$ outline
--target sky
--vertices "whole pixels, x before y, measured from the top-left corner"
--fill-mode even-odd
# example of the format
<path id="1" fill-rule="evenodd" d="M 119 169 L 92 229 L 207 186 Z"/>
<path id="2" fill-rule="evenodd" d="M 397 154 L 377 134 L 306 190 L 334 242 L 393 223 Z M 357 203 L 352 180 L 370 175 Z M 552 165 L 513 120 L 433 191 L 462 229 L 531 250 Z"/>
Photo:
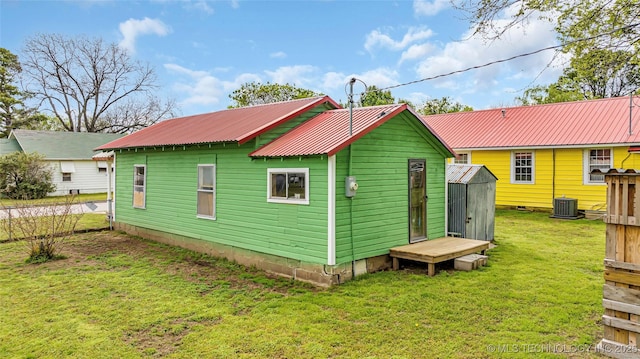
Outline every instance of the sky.
<path id="1" fill-rule="evenodd" d="M 159 97 L 175 99 L 179 107 L 178 114 L 186 116 L 226 109 L 232 102 L 229 95 L 244 83 L 252 82 L 288 84 L 322 93 L 341 103 L 348 102 L 349 79 L 356 77 L 354 101 L 369 86 L 388 88 L 395 99 L 407 99 L 417 106 L 428 100 L 447 97 L 477 110 L 518 105 L 515 100 L 528 86 L 549 84 L 557 79 L 562 70 L 559 66 L 548 66 L 554 51 L 545 51 L 507 61 L 502 60 L 558 44 L 551 24 L 533 19 L 523 27 L 511 30 L 501 40 L 490 42 L 470 35 L 473 31 L 463 13 L 452 8 L 448 0 L 275 1 L 255 0 L 212 1 L 202 0 L 53 0 L 45 1 L 23 0 L 0 0 L 0 45 L 20 57 L 26 39 L 40 33 L 98 37 L 126 49 L 134 60 L 150 64 L 158 75 Z"/>

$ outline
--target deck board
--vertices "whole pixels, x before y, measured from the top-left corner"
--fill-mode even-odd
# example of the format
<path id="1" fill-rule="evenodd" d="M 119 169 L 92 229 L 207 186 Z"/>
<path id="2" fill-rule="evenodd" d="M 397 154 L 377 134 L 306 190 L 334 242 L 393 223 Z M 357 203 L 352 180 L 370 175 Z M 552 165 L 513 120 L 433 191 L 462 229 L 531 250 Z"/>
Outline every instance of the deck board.
<path id="1" fill-rule="evenodd" d="M 390 249 L 390 255 L 393 259 L 394 263 L 394 269 L 398 268 L 398 259 L 405 259 L 427 263 L 429 275 L 435 275 L 435 264 L 444 261 L 460 257 L 465 255 L 484 251 L 489 248 L 489 241 L 455 237 L 443 237 L 441 238 L 395 247 Z"/>

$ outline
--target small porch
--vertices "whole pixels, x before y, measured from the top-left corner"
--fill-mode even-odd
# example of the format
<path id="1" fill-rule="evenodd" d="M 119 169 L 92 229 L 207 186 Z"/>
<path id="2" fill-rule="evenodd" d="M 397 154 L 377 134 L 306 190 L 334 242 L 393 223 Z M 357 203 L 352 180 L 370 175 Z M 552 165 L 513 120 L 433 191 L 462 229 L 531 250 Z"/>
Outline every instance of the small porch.
<path id="1" fill-rule="evenodd" d="M 435 264 L 441 262 L 467 255 L 479 252 L 483 254 L 489 248 L 490 242 L 488 241 L 454 237 L 444 237 L 436 239 L 429 240 L 397 247 L 391 248 L 389 254 L 393 261 L 393 270 L 399 270 L 399 260 L 404 259 L 427 263 L 428 275 L 431 276 L 435 275 Z"/>

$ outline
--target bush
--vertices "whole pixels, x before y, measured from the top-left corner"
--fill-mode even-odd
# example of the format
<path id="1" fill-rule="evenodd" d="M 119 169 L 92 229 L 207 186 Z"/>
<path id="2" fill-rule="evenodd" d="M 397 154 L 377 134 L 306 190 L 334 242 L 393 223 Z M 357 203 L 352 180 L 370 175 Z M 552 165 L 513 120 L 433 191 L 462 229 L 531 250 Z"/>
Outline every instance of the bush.
<path id="1" fill-rule="evenodd" d="M 14 152 L 0 157 L 0 191 L 3 195 L 12 199 L 37 199 L 46 197 L 48 193 L 55 191 L 55 186 L 52 182 L 52 171 L 44 161 L 44 156 L 34 153 Z"/>
<path id="2" fill-rule="evenodd" d="M 9 213 L 9 219 L 2 222 L 5 232 L 9 233 L 11 238 L 25 240 L 29 257 L 26 262 L 33 263 L 39 263 L 54 259 L 61 258 L 59 252 L 64 242 L 68 236 L 72 235 L 82 215 L 82 210 L 74 207 L 77 202 L 75 196 L 65 196 L 64 202 L 52 203 L 45 200 L 32 202 L 16 201 L 9 206 L 3 205 L 3 209 Z"/>

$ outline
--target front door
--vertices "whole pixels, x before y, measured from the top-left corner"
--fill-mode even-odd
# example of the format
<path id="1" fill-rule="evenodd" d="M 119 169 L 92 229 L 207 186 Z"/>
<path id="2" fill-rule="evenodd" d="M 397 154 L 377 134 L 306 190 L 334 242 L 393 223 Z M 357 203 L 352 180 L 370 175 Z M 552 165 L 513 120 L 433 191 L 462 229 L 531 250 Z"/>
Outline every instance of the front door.
<path id="1" fill-rule="evenodd" d="M 409 242 L 412 243 L 426 239 L 426 204 L 427 200 L 426 191 L 426 160 L 422 159 L 410 159 L 409 164 Z"/>

